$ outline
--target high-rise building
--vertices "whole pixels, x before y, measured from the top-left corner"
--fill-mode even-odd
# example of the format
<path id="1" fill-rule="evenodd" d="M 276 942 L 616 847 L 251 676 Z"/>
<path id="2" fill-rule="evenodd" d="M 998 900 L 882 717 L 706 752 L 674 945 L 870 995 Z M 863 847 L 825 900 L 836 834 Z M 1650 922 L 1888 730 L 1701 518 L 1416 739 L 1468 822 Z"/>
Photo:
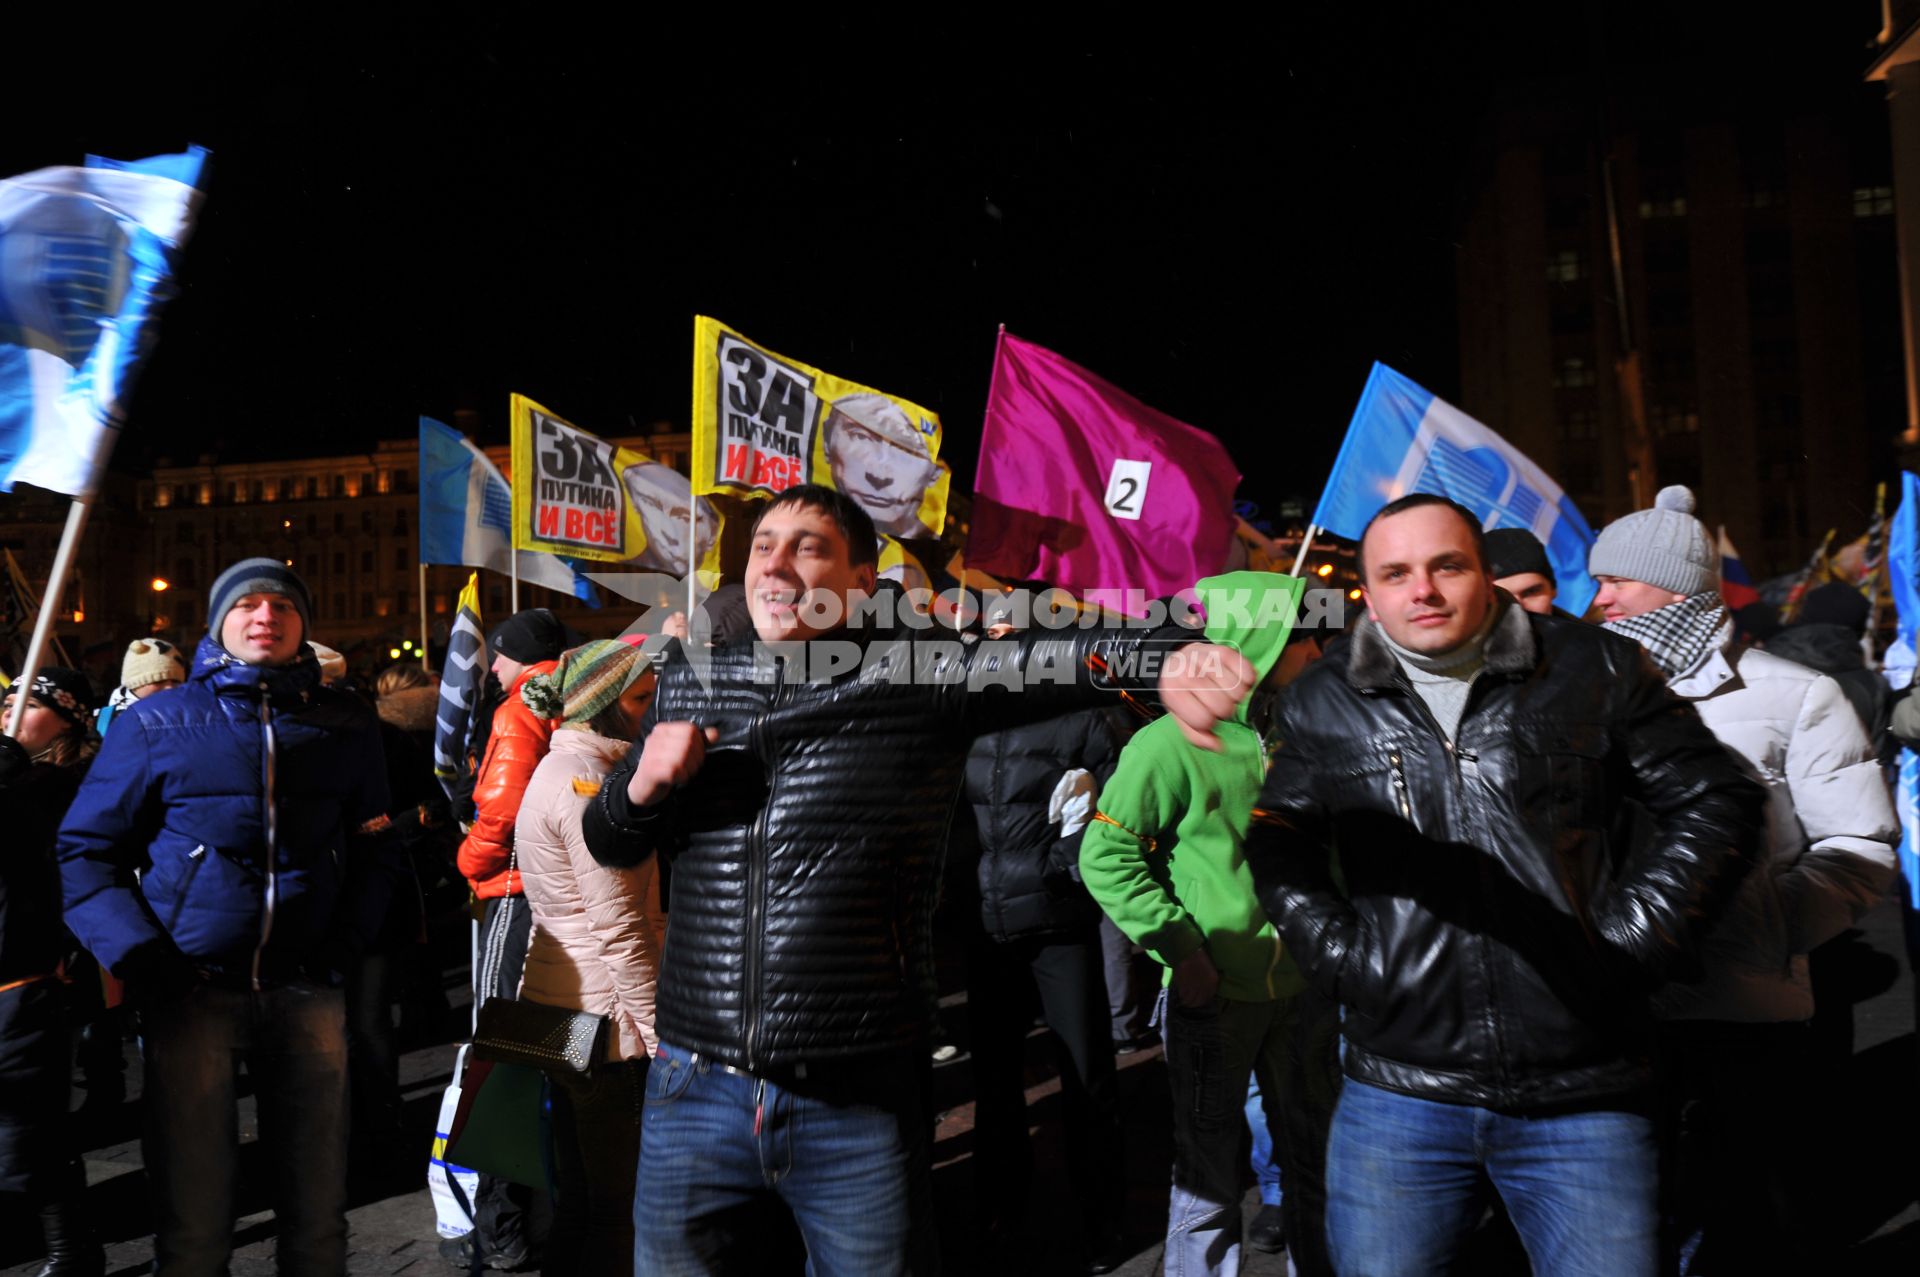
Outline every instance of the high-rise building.
<path id="1" fill-rule="evenodd" d="M 1462 408 L 1493 426 L 1554 474 L 1596 527 L 1636 507 L 1631 471 L 1638 455 L 1651 455 L 1654 483 L 1693 486 L 1706 522 L 1724 525 L 1751 565 L 1766 573 L 1794 567 L 1830 526 L 1849 539 L 1867 526 L 1875 481 L 1890 478 L 1898 435 L 1906 428 L 1892 182 L 1884 106 L 1857 83 L 1773 81 L 1730 52 L 1725 61 L 1610 67 L 1606 77 L 1576 75 L 1499 89 L 1463 184 L 1458 259 Z M 1638 371 L 1647 453 L 1640 454 L 1624 364 Z"/>

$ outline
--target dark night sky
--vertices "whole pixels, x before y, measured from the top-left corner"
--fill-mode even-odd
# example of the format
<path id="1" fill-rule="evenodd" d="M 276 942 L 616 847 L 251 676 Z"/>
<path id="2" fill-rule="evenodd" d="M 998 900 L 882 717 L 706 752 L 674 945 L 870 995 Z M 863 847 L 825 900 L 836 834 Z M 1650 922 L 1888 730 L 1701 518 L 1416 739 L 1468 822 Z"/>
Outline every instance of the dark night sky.
<path id="1" fill-rule="evenodd" d="M 415 415 L 479 409 L 482 442 L 505 441 L 507 392 L 518 389 L 603 435 L 687 419 L 692 315 L 709 312 L 780 352 L 920 401 L 943 414 L 953 466 L 970 483 L 996 323 L 1050 346 L 1228 442 L 1256 500 L 1317 492 L 1371 359 L 1382 357 L 1446 395 L 1456 387 L 1452 241 L 1462 166 L 1492 80 L 1581 67 L 1585 26 L 1575 7 L 1529 4 L 1505 16 L 1488 6 L 1296 6 L 1344 13 L 1195 26 L 1049 26 L 1011 12 L 910 29 L 892 19 L 787 22 L 549 17 L 336 17 L 308 26 L 175 32 L 98 65 L 99 94 L 73 102 L 71 72 L 51 64 L 12 80 L 0 173 L 77 160 L 85 150 L 130 157 L 199 142 L 214 151 L 206 205 L 118 460 L 123 467 L 212 450 L 223 459 L 349 451 L 413 433 Z M 1857 77 L 1878 6 L 1853 2 L 1821 20 L 1822 74 Z M 1709 41 L 1614 11 L 1614 57 L 1671 56 L 1682 69 Z"/>

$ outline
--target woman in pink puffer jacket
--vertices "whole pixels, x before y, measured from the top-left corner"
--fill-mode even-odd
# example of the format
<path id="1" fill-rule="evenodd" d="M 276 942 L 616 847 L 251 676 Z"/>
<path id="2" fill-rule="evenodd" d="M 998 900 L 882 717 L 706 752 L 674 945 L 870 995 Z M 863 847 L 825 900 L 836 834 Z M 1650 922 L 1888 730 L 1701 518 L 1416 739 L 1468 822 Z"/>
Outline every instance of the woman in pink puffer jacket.
<path id="1" fill-rule="evenodd" d="M 519 996 L 524 1000 L 603 1014 L 611 1021 L 607 1056 L 584 1086 L 557 1084 L 551 1089 L 556 1205 L 547 1258 L 548 1272 L 630 1274 L 633 1250 L 632 1211 L 647 1063 L 655 1044 L 654 1001 L 665 920 L 656 864 L 616 870 L 596 864 L 581 838 L 581 813 L 608 771 L 625 756 L 653 690 L 653 672 L 640 648 L 620 641 L 595 641 L 563 654 L 555 671 L 529 680 L 520 694 L 537 715 L 558 720 L 549 751 L 528 783 L 515 825 L 514 849 L 534 925 Z"/>

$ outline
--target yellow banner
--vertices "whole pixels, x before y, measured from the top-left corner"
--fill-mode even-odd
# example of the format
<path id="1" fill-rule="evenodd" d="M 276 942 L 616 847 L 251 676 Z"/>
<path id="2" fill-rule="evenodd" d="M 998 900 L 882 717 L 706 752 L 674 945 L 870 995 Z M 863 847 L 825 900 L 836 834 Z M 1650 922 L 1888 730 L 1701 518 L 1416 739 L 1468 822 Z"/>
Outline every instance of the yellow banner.
<path id="1" fill-rule="evenodd" d="M 638 450 L 613 445 L 563 420 L 526 396 L 511 395 L 513 532 L 515 547 L 686 575 L 690 539 L 697 547 L 695 555 L 701 570 L 718 575 L 720 515 L 711 502 L 694 497 L 687 477 Z"/>
<path id="2" fill-rule="evenodd" d="M 835 376 L 767 350 L 710 317 L 696 317 L 693 397 L 692 486 L 696 493 L 726 491 L 745 496 L 771 496 L 802 483 L 824 484 L 848 494 L 871 515 L 879 534 L 904 537 L 937 536 L 944 530 L 950 471 L 939 455 L 943 431 L 937 414 L 910 401 Z"/>

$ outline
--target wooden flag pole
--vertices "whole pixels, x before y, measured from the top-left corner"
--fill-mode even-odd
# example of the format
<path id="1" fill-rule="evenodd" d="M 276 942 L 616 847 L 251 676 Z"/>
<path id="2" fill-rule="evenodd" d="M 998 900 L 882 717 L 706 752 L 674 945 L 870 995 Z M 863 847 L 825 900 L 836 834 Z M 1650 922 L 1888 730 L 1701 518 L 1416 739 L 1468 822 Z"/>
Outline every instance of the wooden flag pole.
<path id="1" fill-rule="evenodd" d="M 118 424 L 111 421 L 96 432 L 86 482 L 79 493 L 74 494 L 47 588 L 43 591 L 25 661 L 16 681 L 21 689 L 6 725 L 7 735 L 18 736 L 28 699 L 27 692 L 38 672 L 52 629 L 57 603 L 63 596 L 105 464 L 119 433 Z"/>

